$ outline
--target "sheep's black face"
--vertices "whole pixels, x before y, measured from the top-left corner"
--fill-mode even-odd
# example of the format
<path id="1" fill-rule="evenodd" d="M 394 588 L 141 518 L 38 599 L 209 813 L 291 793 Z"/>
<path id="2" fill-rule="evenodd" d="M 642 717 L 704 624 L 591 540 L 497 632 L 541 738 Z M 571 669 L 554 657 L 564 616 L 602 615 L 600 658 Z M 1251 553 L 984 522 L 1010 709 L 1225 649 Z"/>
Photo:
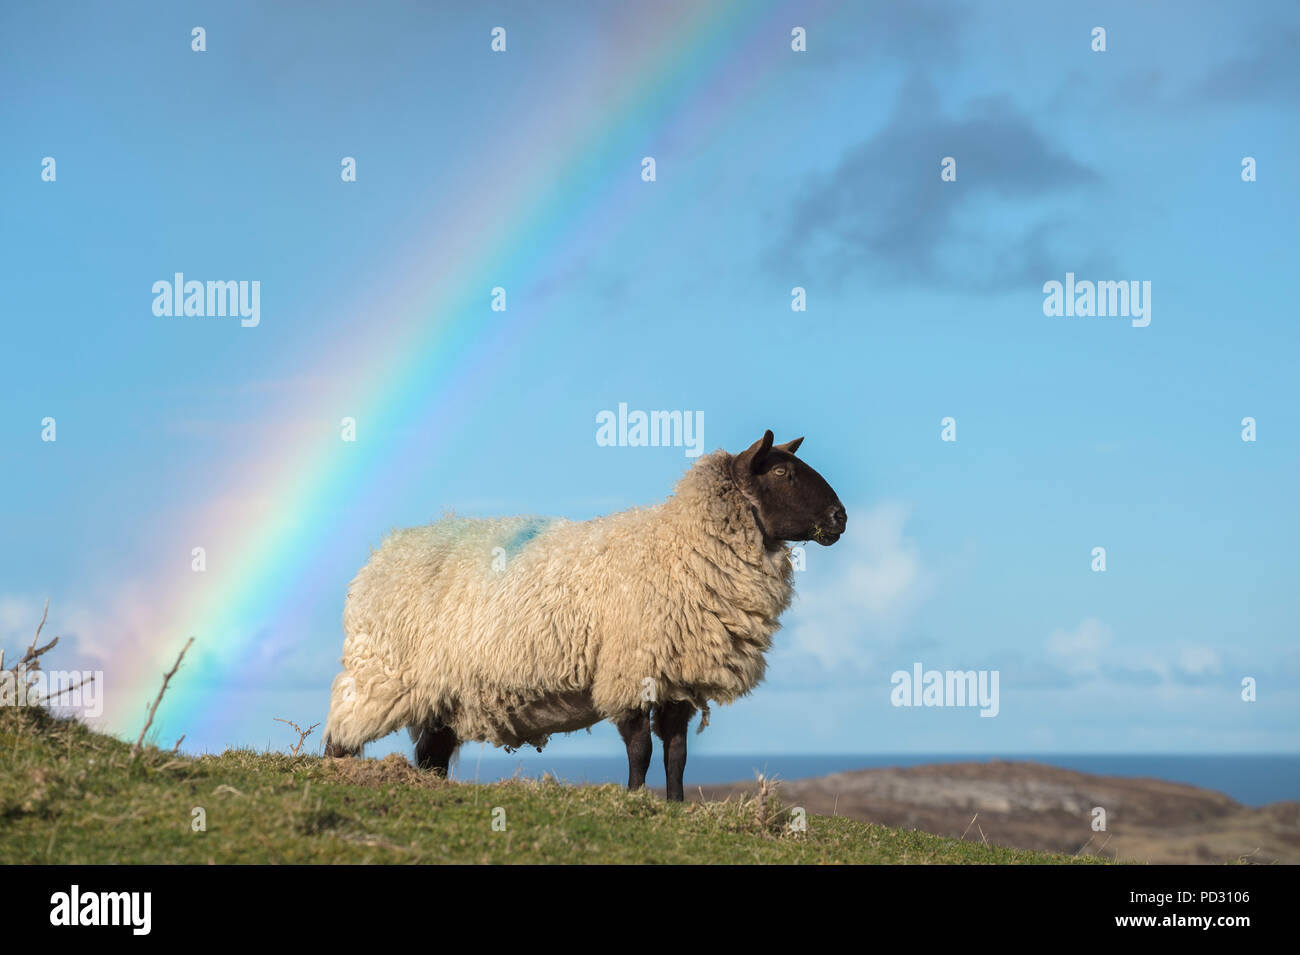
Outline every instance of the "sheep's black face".
<path id="1" fill-rule="evenodd" d="M 769 429 L 760 440 L 732 460 L 733 473 L 737 483 L 754 508 L 756 518 L 764 535 L 770 542 L 811 540 L 827 546 L 836 542 L 846 528 L 847 514 L 836 493 L 818 472 L 794 455 L 804 438 L 799 438 L 782 445 L 773 445 L 773 434 Z"/>

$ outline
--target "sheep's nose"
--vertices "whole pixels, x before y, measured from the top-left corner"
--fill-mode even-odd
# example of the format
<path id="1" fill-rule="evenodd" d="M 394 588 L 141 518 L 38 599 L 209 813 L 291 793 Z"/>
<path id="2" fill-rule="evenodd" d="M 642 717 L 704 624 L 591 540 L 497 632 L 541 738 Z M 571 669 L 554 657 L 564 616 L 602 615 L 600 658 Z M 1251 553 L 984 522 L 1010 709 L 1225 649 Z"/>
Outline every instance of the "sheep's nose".
<path id="1" fill-rule="evenodd" d="M 845 530 L 847 521 L 847 515 L 844 508 L 841 504 L 837 503 L 828 510 L 827 518 L 830 529 L 833 533 L 841 533 Z"/>

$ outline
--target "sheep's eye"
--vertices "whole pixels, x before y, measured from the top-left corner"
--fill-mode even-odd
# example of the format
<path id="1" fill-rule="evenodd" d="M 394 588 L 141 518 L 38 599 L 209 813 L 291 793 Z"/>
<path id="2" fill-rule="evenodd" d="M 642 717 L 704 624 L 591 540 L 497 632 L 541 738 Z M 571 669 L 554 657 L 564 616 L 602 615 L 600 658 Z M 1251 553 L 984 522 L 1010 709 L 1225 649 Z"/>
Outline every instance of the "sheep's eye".
<path id="1" fill-rule="evenodd" d="M 773 473 L 779 476 L 783 476 L 787 474 L 787 470 L 785 466 L 778 466 L 773 469 Z"/>

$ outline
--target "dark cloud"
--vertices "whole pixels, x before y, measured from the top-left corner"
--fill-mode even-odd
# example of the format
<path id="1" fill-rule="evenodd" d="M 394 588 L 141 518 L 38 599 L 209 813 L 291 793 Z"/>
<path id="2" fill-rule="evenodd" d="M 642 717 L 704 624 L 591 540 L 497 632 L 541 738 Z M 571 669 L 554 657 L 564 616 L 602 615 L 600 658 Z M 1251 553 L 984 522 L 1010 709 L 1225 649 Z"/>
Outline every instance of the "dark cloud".
<path id="1" fill-rule="evenodd" d="M 1243 29 L 1238 48 L 1222 61 L 1199 70 L 1200 60 L 1184 57 L 1117 71 L 1114 75 L 1076 69 L 1059 78 L 1054 93 L 1047 105 L 1052 112 L 1082 110 L 1096 116 L 1112 116 L 1118 111 L 1141 115 L 1145 121 L 1199 123 L 1213 113 L 1253 106 L 1270 107 L 1294 105 L 1300 85 L 1300 31 L 1291 25 L 1252 26 Z"/>
<path id="2" fill-rule="evenodd" d="M 1295 103 L 1300 86 L 1300 31 L 1291 26 L 1270 30 L 1260 28 L 1250 40 L 1249 46 L 1231 59 L 1215 68 L 1189 92 L 1186 99 L 1194 103 L 1215 102 L 1237 104 L 1268 102 Z"/>
<path id="3" fill-rule="evenodd" d="M 528 290 L 528 300 L 535 305 L 549 304 L 559 295 L 570 301 L 576 291 L 587 296 L 604 307 L 616 307 L 628 297 L 630 282 L 628 274 L 603 268 L 587 254 L 557 265 L 534 283 Z"/>
<path id="4" fill-rule="evenodd" d="M 888 125 L 844 156 L 833 173 L 807 184 L 797 198 L 782 237 L 769 256 L 770 264 L 787 272 L 792 261 L 806 267 L 815 263 L 832 280 L 858 272 L 883 282 L 993 291 L 1039 281 L 1058 271 L 1049 252 L 1052 237 L 1064 227 L 1064 215 L 1037 211 L 1032 204 L 1101 182 L 1097 172 L 1058 151 L 1007 97 L 973 101 L 959 118 L 943 115 L 929 81 L 915 77 L 903 88 Z M 957 160 L 957 183 L 940 181 L 940 161 L 949 155 Z"/>

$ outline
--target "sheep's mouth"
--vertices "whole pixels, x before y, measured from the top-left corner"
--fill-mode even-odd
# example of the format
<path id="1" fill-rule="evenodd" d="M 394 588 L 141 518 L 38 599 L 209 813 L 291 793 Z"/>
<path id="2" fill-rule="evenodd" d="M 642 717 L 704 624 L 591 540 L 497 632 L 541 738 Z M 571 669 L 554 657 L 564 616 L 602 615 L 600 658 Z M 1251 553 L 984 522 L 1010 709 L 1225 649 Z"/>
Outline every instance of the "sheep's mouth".
<path id="1" fill-rule="evenodd" d="M 810 539 L 824 546 L 830 546 L 840 539 L 841 533 L 828 531 L 819 526 L 814 526 L 810 535 Z"/>

